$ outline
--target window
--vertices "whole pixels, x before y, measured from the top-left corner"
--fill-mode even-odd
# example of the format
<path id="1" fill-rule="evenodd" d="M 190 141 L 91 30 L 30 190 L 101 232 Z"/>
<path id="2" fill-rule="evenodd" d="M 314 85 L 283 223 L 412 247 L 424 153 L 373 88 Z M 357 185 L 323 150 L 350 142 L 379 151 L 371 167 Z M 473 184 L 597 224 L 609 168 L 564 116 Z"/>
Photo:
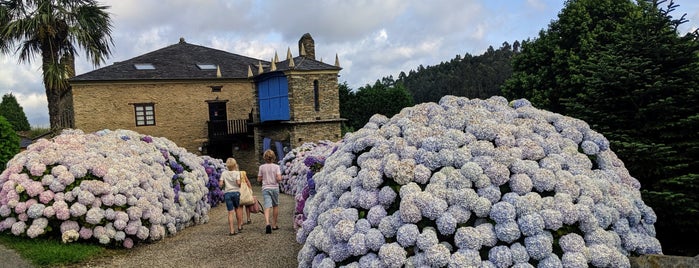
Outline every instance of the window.
<path id="1" fill-rule="evenodd" d="M 209 86 L 212 90 L 212 92 L 221 92 L 222 86 Z"/>
<path id="2" fill-rule="evenodd" d="M 135 114 L 135 118 L 136 126 L 150 126 L 155 125 L 154 103 L 144 103 L 142 104 L 134 104 Z"/>
<path id="3" fill-rule="evenodd" d="M 211 64 L 196 64 L 199 69 L 202 70 L 215 70 L 217 69 L 217 65 Z"/>
<path id="4" fill-rule="evenodd" d="M 319 84 L 318 80 L 314 80 L 313 84 L 314 86 L 314 105 L 315 111 L 320 111 L 319 92 Z"/>
<path id="5" fill-rule="evenodd" d="M 134 63 L 134 68 L 138 70 L 155 70 L 155 68 L 153 64 L 149 63 L 136 63 L 135 65 Z"/>

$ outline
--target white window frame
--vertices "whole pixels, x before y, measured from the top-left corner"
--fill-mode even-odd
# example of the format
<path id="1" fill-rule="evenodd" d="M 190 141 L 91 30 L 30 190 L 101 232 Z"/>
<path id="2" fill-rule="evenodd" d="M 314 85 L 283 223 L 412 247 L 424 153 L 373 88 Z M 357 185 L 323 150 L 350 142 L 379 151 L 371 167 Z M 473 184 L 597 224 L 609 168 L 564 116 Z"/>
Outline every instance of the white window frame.
<path id="1" fill-rule="evenodd" d="M 138 103 L 134 105 L 134 110 L 135 122 L 136 126 L 153 126 L 156 124 L 155 115 L 155 107 L 154 103 Z"/>

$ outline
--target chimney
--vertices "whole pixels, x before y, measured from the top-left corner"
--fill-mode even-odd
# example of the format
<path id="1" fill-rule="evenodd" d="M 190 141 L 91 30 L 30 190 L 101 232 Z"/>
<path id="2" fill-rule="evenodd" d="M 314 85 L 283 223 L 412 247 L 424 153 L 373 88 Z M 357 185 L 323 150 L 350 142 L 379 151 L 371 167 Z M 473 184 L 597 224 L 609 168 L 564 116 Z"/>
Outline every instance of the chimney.
<path id="1" fill-rule="evenodd" d="M 298 43 L 299 49 L 299 55 L 305 55 L 305 57 L 315 60 L 315 48 L 314 41 L 310 34 L 306 32 L 300 39 Z"/>

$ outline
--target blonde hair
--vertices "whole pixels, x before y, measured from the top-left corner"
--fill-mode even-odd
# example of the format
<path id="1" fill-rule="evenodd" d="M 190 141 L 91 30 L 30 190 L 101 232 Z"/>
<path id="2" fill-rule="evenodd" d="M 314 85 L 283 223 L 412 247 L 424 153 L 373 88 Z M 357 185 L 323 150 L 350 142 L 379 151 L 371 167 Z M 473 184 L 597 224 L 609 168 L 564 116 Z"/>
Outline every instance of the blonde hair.
<path id="1" fill-rule="evenodd" d="M 265 151 L 263 155 L 263 159 L 268 163 L 272 163 L 275 162 L 276 158 L 275 152 L 270 149 L 269 149 Z"/>
<path id="2" fill-rule="evenodd" d="M 228 158 L 226 161 L 226 167 L 227 167 L 229 171 L 238 170 L 238 166 L 237 161 L 233 158 Z"/>

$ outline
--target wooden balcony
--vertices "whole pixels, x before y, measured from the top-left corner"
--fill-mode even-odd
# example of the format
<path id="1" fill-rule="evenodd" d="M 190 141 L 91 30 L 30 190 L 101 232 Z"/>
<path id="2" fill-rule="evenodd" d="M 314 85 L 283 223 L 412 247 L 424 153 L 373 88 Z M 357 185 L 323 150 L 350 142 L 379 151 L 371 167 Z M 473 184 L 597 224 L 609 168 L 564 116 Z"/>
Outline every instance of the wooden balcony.
<path id="1" fill-rule="evenodd" d="M 252 129 L 249 125 L 252 121 L 245 119 L 239 119 L 237 120 L 216 120 L 207 122 L 208 128 L 208 136 L 210 141 L 217 140 L 230 139 L 236 136 L 243 136 L 252 135 Z"/>

